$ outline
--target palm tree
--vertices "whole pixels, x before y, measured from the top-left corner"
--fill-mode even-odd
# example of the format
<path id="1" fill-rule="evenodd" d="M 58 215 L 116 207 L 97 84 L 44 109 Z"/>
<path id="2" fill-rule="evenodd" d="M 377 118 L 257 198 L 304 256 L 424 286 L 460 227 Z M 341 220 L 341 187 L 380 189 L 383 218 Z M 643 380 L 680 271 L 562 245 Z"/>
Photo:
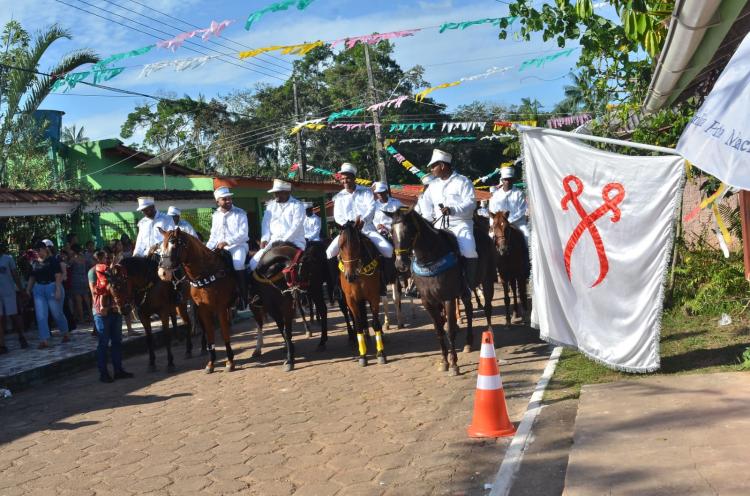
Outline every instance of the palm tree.
<path id="1" fill-rule="evenodd" d="M 12 49 L 12 58 L 3 57 L 3 63 L 10 67 L 3 67 L 6 79 L 1 86 L 2 90 L 0 106 L 4 111 L 4 115 L 0 117 L 0 173 L 0 184 L 5 176 L 8 158 L 7 152 L 15 131 L 29 125 L 31 117 L 51 91 L 54 81 L 54 77 L 37 74 L 40 60 L 53 43 L 61 39 L 71 39 L 70 32 L 56 24 L 38 32 L 31 44 L 25 31 L 18 22 L 12 21 L 6 26 L 2 41 L 6 54 Z M 45 72 L 49 74 L 66 74 L 85 64 L 98 62 L 99 58 L 93 50 L 83 49 L 68 53 L 56 64 Z"/>
<path id="2" fill-rule="evenodd" d="M 89 141 L 89 138 L 85 136 L 84 127 L 77 128 L 73 125 L 64 127 L 62 134 L 61 141 L 66 144 L 73 145 L 83 143 Z"/>

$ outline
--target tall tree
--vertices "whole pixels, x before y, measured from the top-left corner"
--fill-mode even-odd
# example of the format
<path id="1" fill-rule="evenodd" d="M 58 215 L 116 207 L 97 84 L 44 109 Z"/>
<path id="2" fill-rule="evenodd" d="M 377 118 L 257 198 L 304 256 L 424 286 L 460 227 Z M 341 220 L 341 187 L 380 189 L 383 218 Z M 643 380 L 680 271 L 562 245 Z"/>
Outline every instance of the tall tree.
<path id="1" fill-rule="evenodd" d="M 71 126 L 65 126 L 62 131 L 61 141 L 67 145 L 71 145 L 83 143 L 89 141 L 89 138 L 85 136 L 84 125 L 79 128 L 74 125 Z"/>
<path id="2" fill-rule="evenodd" d="M 40 61 L 52 44 L 61 39 L 71 39 L 71 33 L 56 24 L 38 32 L 33 40 L 17 21 L 10 21 L 5 25 L 0 42 L 0 60 L 3 64 L 0 73 L 0 157 L 0 184 L 7 184 L 7 166 L 14 158 L 10 156 L 16 136 L 26 133 L 30 127 L 34 127 L 32 116 L 50 92 L 55 80 L 51 77 L 38 74 Z M 63 56 L 61 60 L 44 72 L 48 74 L 66 74 L 85 64 L 98 62 L 99 58 L 93 51 L 84 49 L 71 52 Z"/>

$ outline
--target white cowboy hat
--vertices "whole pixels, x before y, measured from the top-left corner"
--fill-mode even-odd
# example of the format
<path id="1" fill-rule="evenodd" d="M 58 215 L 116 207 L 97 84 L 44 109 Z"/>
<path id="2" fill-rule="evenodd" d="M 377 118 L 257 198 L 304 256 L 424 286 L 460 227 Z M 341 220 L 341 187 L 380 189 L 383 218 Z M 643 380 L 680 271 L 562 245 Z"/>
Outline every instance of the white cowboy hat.
<path id="1" fill-rule="evenodd" d="M 427 174 L 421 178 L 421 181 L 423 185 L 427 185 L 434 181 L 437 178 L 431 174 Z"/>
<path id="2" fill-rule="evenodd" d="M 153 197 L 139 197 L 137 198 L 138 204 L 137 211 L 141 211 L 145 209 L 150 206 L 154 206 L 155 202 Z"/>
<path id="3" fill-rule="evenodd" d="M 181 215 L 181 210 L 176 207 L 172 206 L 170 206 L 167 211 L 167 215 L 171 216 L 180 215 Z"/>
<path id="4" fill-rule="evenodd" d="M 231 192 L 228 187 L 224 186 L 217 188 L 214 192 L 214 196 L 215 200 L 219 200 L 221 198 L 230 197 L 234 195 Z"/>
<path id="5" fill-rule="evenodd" d="M 54 243 L 51 240 L 47 239 L 43 239 L 42 242 L 46 245 L 44 246 L 50 247 L 54 247 Z"/>
<path id="6" fill-rule="evenodd" d="M 382 182 L 374 182 L 372 187 L 374 193 L 382 193 L 387 192 L 388 188 L 387 184 L 386 184 Z"/>
<path id="7" fill-rule="evenodd" d="M 346 162 L 342 164 L 340 168 L 339 173 L 343 174 L 344 173 L 348 173 L 353 175 L 357 175 L 357 170 L 355 166 L 350 163 Z"/>
<path id="8" fill-rule="evenodd" d="M 432 157 L 429 163 L 428 162 L 428 167 L 432 167 L 434 163 L 443 162 L 451 165 L 452 160 L 452 156 L 451 154 L 438 149 L 434 149 L 433 152 Z"/>
<path id="9" fill-rule="evenodd" d="M 514 176 L 514 168 L 512 167 L 502 167 L 501 170 L 500 175 L 501 173 L 501 179 L 512 179 Z"/>
<path id="10" fill-rule="evenodd" d="M 270 193 L 280 192 L 287 191 L 291 191 L 291 184 L 285 181 L 278 179 L 274 179 L 272 188 L 267 192 Z"/>

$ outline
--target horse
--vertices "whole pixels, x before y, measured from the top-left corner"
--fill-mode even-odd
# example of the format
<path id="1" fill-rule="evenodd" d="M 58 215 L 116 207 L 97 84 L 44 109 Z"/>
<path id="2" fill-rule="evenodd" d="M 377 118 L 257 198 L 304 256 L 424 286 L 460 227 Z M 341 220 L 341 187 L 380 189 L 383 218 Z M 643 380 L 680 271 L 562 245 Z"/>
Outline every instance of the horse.
<path id="1" fill-rule="evenodd" d="M 379 318 L 380 290 L 380 257 L 376 247 L 370 240 L 359 231 L 354 222 L 350 221 L 342 226 L 339 236 L 339 278 L 342 290 L 348 309 L 353 315 L 359 354 L 359 366 L 367 366 L 367 347 L 365 336 L 368 327 L 366 303 L 369 303 L 372 316 L 372 325 L 375 331 L 376 347 L 376 357 L 379 364 L 385 364 L 387 360 L 384 351 L 382 328 Z"/>
<path id="2" fill-rule="evenodd" d="M 159 231 L 163 236 L 158 274 L 163 281 L 171 281 L 177 268 L 183 267 L 190 286 L 190 294 L 196 306 L 196 312 L 205 332 L 208 344 L 209 360 L 204 369 L 206 373 L 214 372 L 216 357 L 214 342 L 214 319 L 218 318 L 227 356 L 225 371 L 230 372 L 235 370 L 234 355 L 230 341 L 231 309 L 238 295 L 238 287 L 232 264 L 227 252 L 219 252 L 208 249 L 196 238 L 178 228 L 166 232 L 159 227 Z M 258 325 L 258 336 L 262 335 L 262 315 L 253 314 Z"/>
<path id="3" fill-rule="evenodd" d="M 185 302 L 178 302 L 178 295 L 172 283 L 160 280 L 158 276 L 158 262 L 150 258 L 142 257 L 127 257 L 107 270 L 106 275 L 114 302 L 123 314 L 129 313 L 134 307 L 146 332 L 146 338 L 149 356 L 149 371 L 156 371 L 155 357 L 152 333 L 151 316 L 155 314 L 159 315 L 164 333 L 168 360 L 167 368 L 170 372 L 175 370 L 171 346 L 172 335 L 169 326 L 169 320 L 172 319 L 173 328 L 176 332 L 176 317 L 178 313 L 187 327 L 185 357 L 189 359 L 192 355 L 191 324 Z"/>
<path id="4" fill-rule="evenodd" d="M 411 264 L 412 275 L 424 305 L 433 320 L 438 341 L 442 354 L 442 360 L 438 368 L 454 376 L 459 374 L 455 344 L 457 329 L 457 299 L 463 301 L 467 314 L 467 332 L 464 352 L 470 352 L 473 342 L 473 331 L 472 318 L 473 306 L 470 293 L 464 282 L 459 261 L 458 243 L 454 235 L 449 231 L 436 228 L 411 208 L 403 207 L 397 211 L 389 213 L 393 220 L 392 228 L 397 270 L 405 273 Z M 475 230 L 477 249 L 479 255 L 478 280 L 482 286 L 484 297 L 484 308 L 488 326 L 491 325 L 491 303 L 494 293 L 494 255 L 488 235 L 483 236 Z M 448 323 L 447 344 L 444 327 Z M 413 255 L 414 263 L 410 263 Z"/>
<path id="5" fill-rule="evenodd" d="M 316 317 L 321 326 L 321 331 L 325 337 L 322 343 L 324 350 L 327 339 L 328 324 L 327 319 L 328 312 L 323 289 L 323 283 L 326 283 L 330 292 L 331 288 L 330 282 L 331 278 L 326 262 L 325 247 L 321 242 L 308 240 L 305 251 L 299 261 L 297 269 L 297 274 L 305 287 L 304 291 L 297 293 L 296 304 L 304 323 L 307 337 L 312 337 L 312 333 L 305 317 L 304 302 L 309 305 L 311 321 Z"/>
<path id="6" fill-rule="evenodd" d="M 530 273 L 529 267 L 528 252 L 525 246 L 525 239 L 523 233 L 512 225 L 508 218 L 508 212 L 501 211 L 493 214 L 493 225 L 494 243 L 497 255 L 497 272 L 503 285 L 506 320 L 506 326 L 511 326 L 510 299 L 510 288 L 513 293 L 513 306 L 515 316 L 525 319 L 528 310 L 527 283 Z M 519 314 L 518 301 L 518 293 L 520 293 L 521 305 L 523 314 Z"/>

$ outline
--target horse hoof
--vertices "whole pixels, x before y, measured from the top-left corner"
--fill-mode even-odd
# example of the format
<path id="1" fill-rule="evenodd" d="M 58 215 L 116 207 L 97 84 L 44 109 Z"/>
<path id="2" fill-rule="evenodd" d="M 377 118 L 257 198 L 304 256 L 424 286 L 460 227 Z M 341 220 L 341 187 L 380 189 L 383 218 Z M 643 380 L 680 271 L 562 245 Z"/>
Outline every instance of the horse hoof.
<path id="1" fill-rule="evenodd" d="M 448 363 L 446 362 L 440 362 L 438 365 L 438 370 L 442 372 L 447 372 L 448 370 Z"/>
<path id="2" fill-rule="evenodd" d="M 449 372 L 449 376 L 454 377 L 459 375 L 459 367 L 456 365 L 452 366 L 451 365 Z"/>
<path id="3" fill-rule="evenodd" d="M 258 358 L 260 357 L 262 353 L 261 351 L 256 349 L 256 351 L 255 349 L 251 355 L 251 358 Z"/>
<path id="4" fill-rule="evenodd" d="M 233 362 L 232 364 L 231 362 L 226 364 L 224 369 L 226 373 L 227 372 L 231 372 L 235 370 L 235 366 Z"/>
<path id="5" fill-rule="evenodd" d="M 210 374 L 214 372 L 214 368 L 213 365 L 208 365 L 210 366 L 206 366 L 203 373 Z"/>
<path id="6" fill-rule="evenodd" d="M 157 368 L 155 364 L 149 364 L 148 367 L 148 372 L 156 372 L 157 370 Z"/>
<path id="7" fill-rule="evenodd" d="M 283 371 L 286 372 L 290 372 L 294 370 L 294 364 L 290 363 L 284 363 L 283 367 Z"/>
<path id="8" fill-rule="evenodd" d="M 466 344 L 463 349 L 463 352 L 466 353 L 470 353 L 472 350 L 472 346 L 468 344 Z"/>
<path id="9" fill-rule="evenodd" d="M 167 368 L 167 372 L 174 372 L 176 369 L 175 365 L 172 363 L 173 364 L 168 364 Z"/>
<path id="10" fill-rule="evenodd" d="M 310 338 L 314 336 L 313 335 L 312 331 L 306 331 L 306 337 Z"/>
<path id="11" fill-rule="evenodd" d="M 402 329 L 406 327 L 405 326 L 404 324 L 398 324 L 398 329 Z"/>
<path id="12" fill-rule="evenodd" d="M 384 326 L 384 330 L 388 330 L 390 329 L 390 325 L 389 323 L 385 323 Z"/>
<path id="13" fill-rule="evenodd" d="M 358 361 L 359 365 L 362 367 L 363 367 L 367 366 L 368 362 L 366 357 L 360 357 Z"/>
<path id="14" fill-rule="evenodd" d="M 378 364 L 380 364 L 382 365 L 387 363 L 387 360 L 385 355 L 382 355 L 377 357 Z"/>

